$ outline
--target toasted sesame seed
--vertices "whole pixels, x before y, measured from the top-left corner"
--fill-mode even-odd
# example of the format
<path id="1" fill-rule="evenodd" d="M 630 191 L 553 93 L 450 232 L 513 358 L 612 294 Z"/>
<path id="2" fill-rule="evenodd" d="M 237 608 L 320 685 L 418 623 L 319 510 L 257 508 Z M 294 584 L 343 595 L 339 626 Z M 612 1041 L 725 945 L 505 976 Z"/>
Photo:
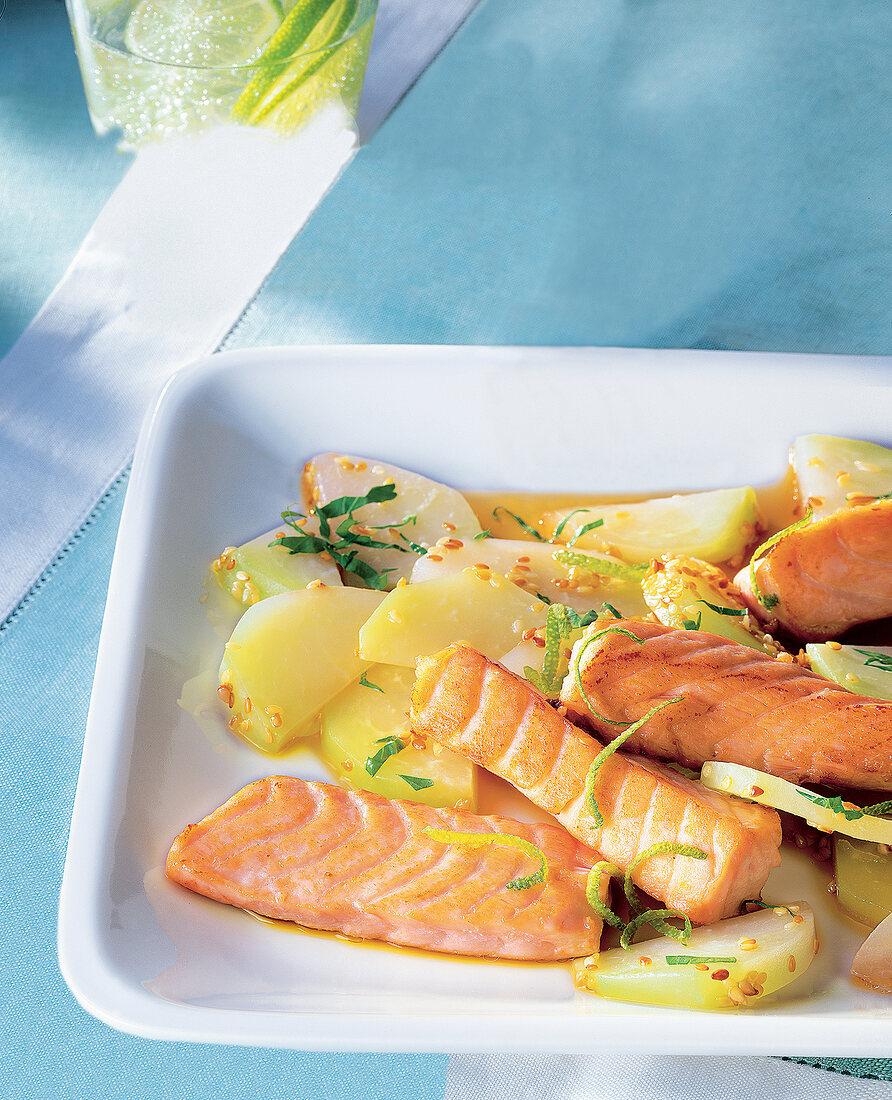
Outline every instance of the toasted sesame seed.
<path id="1" fill-rule="evenodd" d="M 653 965 L 653 961 L 651 957 L 643 955 L 639 957 L 638 962 L 639 966 L 646 967 Z"/>
<path id="2" fill-rule="evenodd" d="M 832 640 L 825 642 L 825 646 L 830 649 L 834 651 L 838 651 L 842 649 L 842 645 L 839 642 Z"/>
<path id="3" fill-rule="evenodd" d="M 523 555 L 517 557 L 515 564 L 523 564 L 527 563 L 531 560 L 529 556 Z"/>
<path id="4" fill-rule="evenodd" d="M 755 798 L 760 796 L 764 794 L 764 790 L 760 786 L 752 785 L 748 791 L 748 796 Z"/>
<path id="5" fill-rule="evenodd" d="M 478 562 L 479 563 L 474 563 L 473 568 L 476 570 L 490 570 L 491 567 L 486 563 Z"/>
<path id="6" fill-rule="evenodd" d="M 348 772 L 353 769 L 354 765 L 353 761 L 349 759 L 344 759 L 341 763 L 341 767 L 343 771 Z"/>
<path id="7" fill-rule="evenodd" d="M 711 973 L 711 980 L 724 981 L 730 976 L 730 972 L 727 969 L 721 968 Z"/>
<path id="8" fill-rule="evenodd" d="M 791 954 L 787 961 L 787 966 L 788 972 L 793 973 L 796 969 L 796 961 L 794 955 Z"/>
<path id="9" fill-rule="evenodd" d="M 727 776 L 722 780 L 721 787 L 724 791 L 730 791 L 733 785 L 733 779 L 729 776 Z"/>
<path id="10" fill-rule="evenodd" d="M 452 523 L 444 520 L 442 524 L 444 531 L 451 532 L 456 530 L 456 525 Z"/>
<path id="11" fill-rule="evenodd" d="M 709 970 L 708 964 L 704 963 L 697 963 L 694 968 L 698 971 L 705 972 Z"/>
<path id="12" fill-rule="evenodd" d="M 249 696 L 246 696 L 244 701 L 245 713 L 250 714 L 253 710 L 253 702 Z"/>
<path id="13" fill-rule="evenodd" d="M 461 540 L 453 538 L 449 538 L 440 540 L 440 544 L 447 549 L 461 549 L 464 545 Z"/>
<path id="14" fill-rule="evenodd" d="M 748 937 L 743 937 L 738 942 L 738 947 L 740 951 L 745 952 L 751 951 L 756 949 L 758 945 L 755 939 Z"/>
<path id="15" fill-rule="evenodd" d="M 236 574 L 236 579 L 243 581 L 248 581 L 250 578 L 248 573 L 244 571 L 240 570 Z"/>
<path id="16" fill-rule="evenodd" d="M 427 560 L 437 562 L 443 561 L 443 557 L 437 553 L 428 552 L 426 556 Z"/>
<path id="17" fill-rule="evenodd" d="M 584 959 L 582 964 L 585 969 L 597 969 L 598 955 L 590 955 Z"/>
<path id="18" fill-rule="evenodd" d="M 836 479 L 838 483 L 842 484 L 851 479 L 851 473 L 844 470 L 839 470 L 836 475 Z"/>

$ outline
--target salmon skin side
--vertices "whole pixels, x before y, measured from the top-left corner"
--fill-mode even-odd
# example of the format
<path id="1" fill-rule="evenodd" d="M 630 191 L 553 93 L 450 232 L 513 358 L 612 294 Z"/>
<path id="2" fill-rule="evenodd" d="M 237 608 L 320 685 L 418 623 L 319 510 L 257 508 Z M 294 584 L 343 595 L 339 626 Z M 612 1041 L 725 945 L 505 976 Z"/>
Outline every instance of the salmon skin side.
<path id="1" fill-rule="evenodd" d="M 759 592 L 774 606 L 767 610 L 754 591 L 748 567 L 739 573 L 735 580 L 755 615 L 771 627 L 776 623 L 801 640 L 818 641 L 837 636 L 853 625 L 892 616 L 892 499 L 845 509 L 786 535 L 757 562 L 754 569 Z"/>
<path id="2" fill-rule="evenodd" d="M 198 824 L 188 826 L 174 842 L 167 860 L 167 875 L 176 882 L 207 897 L 263 915 L 354 937 L 443 952 L 517 960 L 560 960 L 598 951 L 602 923 L 585 898 L 587 876 L 598 856 L 556 825 L 522 823 L 508 818 L 441 809 L 291 777 L 275 776 L 250 784 Z M 464 832 L 509 834 L 527 841 L 544 853 L 548 869 L 546 881 L 520 890 L 505 884 L 536 872 L 539 860 L 512 846 L 475 847 L 438 841 L 421 833 L 427 827 Z"/>
<path id="3" fill-rule="evenodd" d="M 594 791 L 605 824 L 599 829 L 584 796 L 590 767 L 604 746 L 561 716 L 532 685 L 460 643 L 418 662 L 410 716 L 412 729 L 430 737 L 512 783 L 534 803 L 555 816 L 567 830 L 626 872 L 639 855 L 656 843 L 673 842 L 696 846 L 708 854 L 704 860 L 661 854 L 642 863 L 631 875 L 637 886 L 700 924 L 737 914 L 743 900 L 758 897 L 771 869 L 780 863 L 781 822 L 775 811 L 707 790 L 669 768 L 645 759 L 614 752 L 600 768 Z"/>
<path id="4" fill-rule="evenodd" d="M 610 632 L 589 643 L 594 629 L 578 641 L 560 697 L 568 712 L 609 740 L 623 727 L 606 724 L 601 717 L 630 725 L 661 700 L 681 696 L 683 701 L 660 710 L 626 742 L 626 748 L 695 768 L 713 759 L 746 765 L 795 782 L 807 782 L 880 791 L 892 791 L 892 704 L 856 695 L 793 663 L 784 663 L 748 647 L 708 633 L 675 629 L 650 621 L 627 620 L 610 623 L 636 636 Z M 589 704 L 581 697 L 572 672 L 578 654 L 580 676 Z"/>

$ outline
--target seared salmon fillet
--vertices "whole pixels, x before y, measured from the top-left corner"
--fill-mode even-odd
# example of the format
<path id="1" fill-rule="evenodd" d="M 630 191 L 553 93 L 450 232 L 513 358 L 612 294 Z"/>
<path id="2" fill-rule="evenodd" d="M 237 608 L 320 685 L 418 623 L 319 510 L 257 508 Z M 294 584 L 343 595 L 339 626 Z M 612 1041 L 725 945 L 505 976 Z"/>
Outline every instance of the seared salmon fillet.
<path id="1" fill-rule="evenodd" d="M 556 825 L 522 823 L 508 818 L 441 809 L 291 777 L 275 776 L 250 784 L 198 824 L 188 826 L 174 842 L 167 860 L 168 877 L 201 895 L 267 916 L 354 937 L 443 952 L 510 959 L 555 960 L 585 955 L 598 949 L 602 922 L 586 901 L 586 881 L 597 855 Z M 507 834 L 529 842 L 543 853 L 548 868 L 544 883 L 508 889 L 507 884 L 537 871 L 539 859 L 517 848 L 492 844 L 480 848 L 423 835 L 426 827 L 462 832 Z"/>
<path id="2" fill-rule="evenodd" d="M 823 640 L 837 636 L 853 625 L 892 616 L 892 499 L 845 509 L 786 535 L 757 562 L 754 570 L 759 591 L 772 607 L 766 608 L 753 590 L 749 568 L 742 570 L 735 579 L 754 613 L 763 621 L 776 622 L 801 640 Z"/>
<path id="3" fill-rule="evenodd" d="M 603 718 L 629 725 L 662 700 L 680 696 L 682 701 L 660 710 L 626 742 L 626 748 L 695 768 L 713 759 L 746 765 L 791 780 L 883 791 L 892 790 L 892 703 L 860 697 L 793 663 L 787 663 L 715 635 L 638 620 L 610 623 L 636 637 L 613 631 L 587 642 L 604 626 L 595 624 L 578 643 L 560 697 L 570 713 L 610 740 L 624 727 L 608 724 Z M 581 697 L 573 672 L 577 653 L 581 681 L 588 701 Z"/>
<path id="4" fill-rule="evenodd" d="M 599 828 L 584 793 L 591 766 L 604 746 L 561 716 L 531 684 L 460 643 L 418 662 L 410 716 L 412 729 L 430 737 L 512 783 L 534 803 L 555 816 L 568 831 L 626 872 L 638 856 L 657 843 L 672 842 L 695 846 L 707 853 L 703 860 L 665 854 L 647 860 L 633 871 L 633 881 L 649 894 L 701 924 L 736 914 L 743 899 L 758 897 L 771 868 L 779 864 L 780 822 L 776 812 L 707 790 L 669 768 L 641 758 L 615 753 L 602 764 L 593 789 L 604 824 Z"/>

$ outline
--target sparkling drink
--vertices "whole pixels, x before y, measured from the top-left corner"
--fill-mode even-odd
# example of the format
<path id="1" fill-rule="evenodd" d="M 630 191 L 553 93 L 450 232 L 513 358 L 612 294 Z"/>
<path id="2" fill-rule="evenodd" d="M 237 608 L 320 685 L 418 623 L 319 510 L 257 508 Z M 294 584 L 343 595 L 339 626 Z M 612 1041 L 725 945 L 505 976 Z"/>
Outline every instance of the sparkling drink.
<path id="1" fill-rule="evenodd" d="M 124 147 L 131 148 L 172 133 L 195 132 L 222 124 L 260 126 L 284 134 L 298 129 L 322 104 L 339 103 L 355 118 L 373 29 L 377 0 L 67 0 L 91 118 L 96 132 L 120 131 Z"/>

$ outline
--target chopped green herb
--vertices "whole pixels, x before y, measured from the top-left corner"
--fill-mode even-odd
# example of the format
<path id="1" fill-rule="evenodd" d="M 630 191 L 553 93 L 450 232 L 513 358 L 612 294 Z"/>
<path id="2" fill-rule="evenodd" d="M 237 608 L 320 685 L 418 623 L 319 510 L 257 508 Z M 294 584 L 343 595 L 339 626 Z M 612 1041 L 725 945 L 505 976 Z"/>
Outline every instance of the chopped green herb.
<path id="1" fill-rule="evenodd" d="M 419 777 L 406 775 L 399 773 L 399 778 L 404 780 L 412 789 L 416 791 L 431 788 L 434 784 L 434 780 L 426 777 Z"/>
<path id="2" fill-rule="evenodd" d="M 541 533 L 530 526 L 519 516 L 502 506 L 498 506 L 492 511 L 493 518 L 498 519 L 498 512 L 504 512 L 518 523 L 525 532 L 538 541 L 546 542 L 548 541 Z"/>
<path id="3" fill-rule="evenodd" d="M 473 536 L 474 541 L 480 540 L 491 537 L 491 529 L 487 529 Z"/>
<path id="4" fill-rule="evenodd" d="M 684 955 L 674 955 L 670 956 L 666 956 L 665 960 L 668 965 L 685 965 L 702 963 L 711 964 L 733 964 L 737 963 L 736 957 L 699 956 Z"/>
<path id="5" fill-rule="evenodd" d="M 742 906 L 749 905 L 755 905 L 760 908 L 765 909 L 786 909 L 791 916 L 797 915 L 788 906 L 775 904 L 765 902 L 760 899 L 746 899 L 742 904 Z"/>
<path id="6" fill-rule="evenodd" d="M 426 553 L 426 549 L 410 541 L 403 535 L 398 536 L 409 545 L 382 541 L 354 529 L 357 524 L 354 513 L 365 505 L 390 501 L 396 497 L 396 489 L 392 483 L 372 487 L 364 496 L 345 496 L 334 499 L 316 509 L 314 514 L 319 523 L 319 535 L 303 533 L 301 522 L 307 520 L 307 515 L 290 509 L 282 512 L 282 520 L 299 534 L 276 539 L 269 545 L 281 545 L 291 553 L 328 553 L 341 569 L 358 577 L 374 590 L 383 590 L 387 584 L 387 576 L 392 570 L 377 571 L 359 557 L 359 549 L 394 549 L 404 552 Z M 376 526 L 361 525 L 364 530 L 396 530 L 400 527 L 416 521 L 416 516 L 409 516 L 398 523 Z M 332 532 L 332 522 L 340 521 Z"/>
<path id="7" fill-rule="evenodd" d="M 763 595 L 758 585 L 755 568 L 757 559 L 777 545 L 781 540 L 794 531 L 809 524 L 813 515 L 813 509 L 809 506 L 804 517 L 778 532 L 772 536 L 758 547 L 752 556 L 749 567 L 749 577 L 754 596 L 766 609 L 770 610 L 779 603 L 779 598 L 774 594 Z"/>
<path id="8" fill-rule="evenodd" d="M 566 515 L 557 526 L 550 541 L 558 541 L 564 530 L 572 517 L 578 514 L 592 512 L 591 508 L 577 508 Z M 604 520 L 600 520 L 597 525 L 602 525 Z"/>
<path id="9" fill-rule="evenodd" d="M 518 848 L 539 861 L 539 868 L 533 874 L 512 880 L 506 884 L 506 889 L 523 890 L 545 881 L 548 869 L 544 854 L 531 843 L 521 838 L 509 834 L 489 833 L 470 833 L 426 827 L 421 833 L 444 843 L 456 843 L 476 847 L 499 845 Z"/>
<path id="10" fill-rule="evenodd" d="M 365 672 L 363 672 L 360 677 L 358 682 L 362 686 L 370 688 L 380 692 L 384 694 L 384 689 L 368 680 Z"/>
<path id="11" fill-rule="evenodd" d="M 604 762 L 656 713 L 668 706 L 682 701 L 682 697 L 676 697 L 665 701 L 652 707 L 644 716 L 621 733 L 602 750 L 595 759 L 590 767 L 585 786 L 585 803 L 593 816 L 595 828 L 599 829 L 603 827 L 604 821 L 594 793 L 598 773 Z"/>
<path id="12" fill-rule="evenodd" d="M 574 546 L 578 540 L 591 531 L 604 525 L 604 520 L 600 518 L 593 522 L 583 525 L 568 542 L 568 547 Z"/>
<path id="13" fill-rule="evenodd" d="M 798 786 L 796 791 L 804 798 L 816 805 L 841 815 L 848 821 L 854 821 L 866 816 L 877 816 L 892 811 L 892 800 L 865 807 L 855 807 L 850 804 L 846 804 L 840 796 L 827 797 L 818 795 Z"/>
<path id="14" fill-rule="evenodd" d="M 685 630 L 692 630 L 697 631 L 700 629 L 702 618 L 702 612 L 698 612 L 696 620 L 692 619 L 682 619 L 682 625 Z"/>
<path id="15" fill-rule="evenodd" d="M 876 667 L 884 671 L 892 672 L 892 654 L 882 654 L 874 651 L 870 651 L 855 649 L 858 654 L 868 658 L 864 663 L 865 666 Z"/>
<path id="16" fill-rule="evenodd" d="M 743 617 L 747 615 L 747 609 L 738 609 L 714 604 L 704 599 L 699 601 L 715 612 L 721 615 L 733 617 Z"/>
<path id="17" fill-rule="evenodd" d="M 365 763 L 365 769 L 370 776 L 375 776 L 388 758 L 401 752 L 405 747 L 404 741 L 391 735 L 380 739 L 375 743 L 383 745 L 380 749 L 367 759 Z"/>
<path id="18" fill-rule="evenodd" d="M 610 614 L 616 619 L 622 619 L 624 616 L 611 604 L 605 601 L 601 606 L 597 617 L 603 616 L 606 612 Z"/>

